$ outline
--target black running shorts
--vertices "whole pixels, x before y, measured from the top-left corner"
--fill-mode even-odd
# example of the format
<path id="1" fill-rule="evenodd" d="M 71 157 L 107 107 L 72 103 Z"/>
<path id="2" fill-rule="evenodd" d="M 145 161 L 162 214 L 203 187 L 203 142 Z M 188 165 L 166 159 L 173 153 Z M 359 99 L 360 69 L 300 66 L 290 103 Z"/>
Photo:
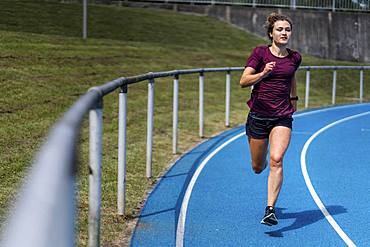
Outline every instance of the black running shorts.
<path id="1" fill-rule="evenodd" d="M 263 117 L 253 112 L 250 112 L 246 123 L 246 135 L 251 138 L 258 139 L 265 139 L 269 138 L 270 133 L 273 128 L 277 126 L 283 126 L 292 129 L 292 124 L 293 118 L 291 117 Z"/>

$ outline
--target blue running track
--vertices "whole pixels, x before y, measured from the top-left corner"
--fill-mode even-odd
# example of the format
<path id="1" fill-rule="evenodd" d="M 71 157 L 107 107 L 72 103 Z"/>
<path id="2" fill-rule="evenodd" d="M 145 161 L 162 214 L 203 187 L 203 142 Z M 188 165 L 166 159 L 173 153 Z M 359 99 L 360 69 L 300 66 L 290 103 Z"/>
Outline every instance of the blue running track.
<path id="1" fill-rule="evenodd" d="M 284 160 L 284 183 L 276 206 L 279 222 L 277 226 L 268 227 L 259 223 L 266 205 L 268 168 L 260 175 L 254 174 L 251 168 L 248 145 L 243 126 L 225 132 L 199 145 L 179 159 L 163 177 L 150 194 L 142 211 L 131 240 L 131 246 L 356 246 L 370 246 L 370 212 L 369 208 L 370 192 L 370 104 L 363 104 L 334 107 L 296 113 L 294 117 L 292 139 Z"/>

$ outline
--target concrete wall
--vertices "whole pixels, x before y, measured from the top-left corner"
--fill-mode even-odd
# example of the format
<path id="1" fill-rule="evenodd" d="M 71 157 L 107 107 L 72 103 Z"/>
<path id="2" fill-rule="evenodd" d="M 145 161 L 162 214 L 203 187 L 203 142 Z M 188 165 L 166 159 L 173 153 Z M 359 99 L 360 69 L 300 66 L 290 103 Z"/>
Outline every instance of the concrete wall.
<path id="1" fill-rule="evenodd" d="M 267 38 L 263 27 L 267 15 L 272 12 L 278 12 L 289 16 L 293 22 L 293 34 L 290 46 L 300 52 L 324 58 L 339 60 L 363 62 L 370 62 L 370 13 L 344 12 L 336 12 L 313 10 L 305 10 L 299 9 L 295 10 L 272 8 L 256 8 L 241 6 L 205 5 L 177 4 L 166 4 L 142 2 L 122 2 L 123 5 L 142 7 L 150 7 L 170 9 L 181 12 L 188 12 L 211 16 L 235 25 L 243 29 L 262 37 Z"/>

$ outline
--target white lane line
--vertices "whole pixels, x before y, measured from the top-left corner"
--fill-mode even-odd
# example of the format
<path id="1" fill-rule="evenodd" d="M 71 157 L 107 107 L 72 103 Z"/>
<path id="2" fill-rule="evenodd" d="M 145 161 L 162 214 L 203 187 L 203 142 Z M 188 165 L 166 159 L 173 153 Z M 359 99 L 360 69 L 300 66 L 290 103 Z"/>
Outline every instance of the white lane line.
<path id="1" fill-rule="evenodd" d="M 219 151 L 232 142 L 242 136 L 246 136 L 244 132 L 242 132 L 227 141 L 217 148 L 209 155 L 203 161 L 199 166 L 193 176 L 188 186 L 185 194 L 183 200 L 179 216 L 178 227 L 177 225 L 176 242 L 176 246 L 179 247 L 183 247 L 183 242 L 185 227 L 185 223 L 188 205 L 193 188 L 201 172 L 210 159 L 216 155 Z"/>
<path id="2" fill-rule="evenodd" d="M 316 192 L 312 184 L 307 171 L 306 158 L 307 151 L 310 145 L 315 138 L 320 134 L 326 130 L 334 126 L 347 121 L 366 115 L 370 114 L 370 110 L 369 112 L 365 112 L 360 114 L 350 116 L 339 120 L 327 125 L 316 132 L 311 136 L 305 144 L 301 153 L 301 168 L 304 179 L 307 187 L 316 204 L 319 208 L 325 217 L 337 233 L 343 240 L 348 246 L 357 246 L 353 242 L 341 228 L 327 210 Z"/>
<path id="3" fill-rule="evenodd" d="M 234 137 L 226 142 L 215 150 L 208 156 L 206 158 L 199 166 L 195 172 L 186 190 L 181 206 L 177 227 L 176 232 L 176 247 L 183 247 L 184 236 L 187 211 L 188 205 L 192 192 L 194 186 L 200 174 L 207 163 L 213 156 L 223 148 L 230 143 L 235 140 L 245 135 L 244 130 L 243 132 Z M 328 111 L 337 110 L 348 108 L 355 108 L 360 105 L 346 105 L 344 106 L 340 106 L 331 108 L 327 108 L 315 110 L 312 111 L 299 113 L 293 116 L 295 118 L 319 113 Z M 364 103 L 360 106 L 362 107 L 369 104 Z"/>

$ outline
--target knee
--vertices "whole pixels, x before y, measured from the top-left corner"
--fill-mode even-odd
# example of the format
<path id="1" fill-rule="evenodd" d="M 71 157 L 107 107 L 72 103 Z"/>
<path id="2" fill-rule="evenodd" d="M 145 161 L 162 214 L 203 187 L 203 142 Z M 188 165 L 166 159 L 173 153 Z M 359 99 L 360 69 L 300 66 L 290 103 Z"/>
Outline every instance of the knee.
<path id="1" fill-rule="evenodd" d="M 282 168 L 283 160 L 283 156 L 281 155 L 276 155 L 272 154 L 271 156 L 270 154 L 270 168 L 275 169 L 280 169 Z"/>
<path id="2" fill-rule="evenodd" d="M 254 173 L 259 174 L 264 170 L 260 167 L 258 166 L 252 166 L 252 168 L 254 172 Z"/>
<path id="3" fill-rule="evenodd" d="M 259 174 L 265 169 L 267 164 L 267 160 L 266 159 L 265 163 L 262 164 L 255 162 L 252 161 L 252 168 L 254 172 L 254 173 Z"/>

